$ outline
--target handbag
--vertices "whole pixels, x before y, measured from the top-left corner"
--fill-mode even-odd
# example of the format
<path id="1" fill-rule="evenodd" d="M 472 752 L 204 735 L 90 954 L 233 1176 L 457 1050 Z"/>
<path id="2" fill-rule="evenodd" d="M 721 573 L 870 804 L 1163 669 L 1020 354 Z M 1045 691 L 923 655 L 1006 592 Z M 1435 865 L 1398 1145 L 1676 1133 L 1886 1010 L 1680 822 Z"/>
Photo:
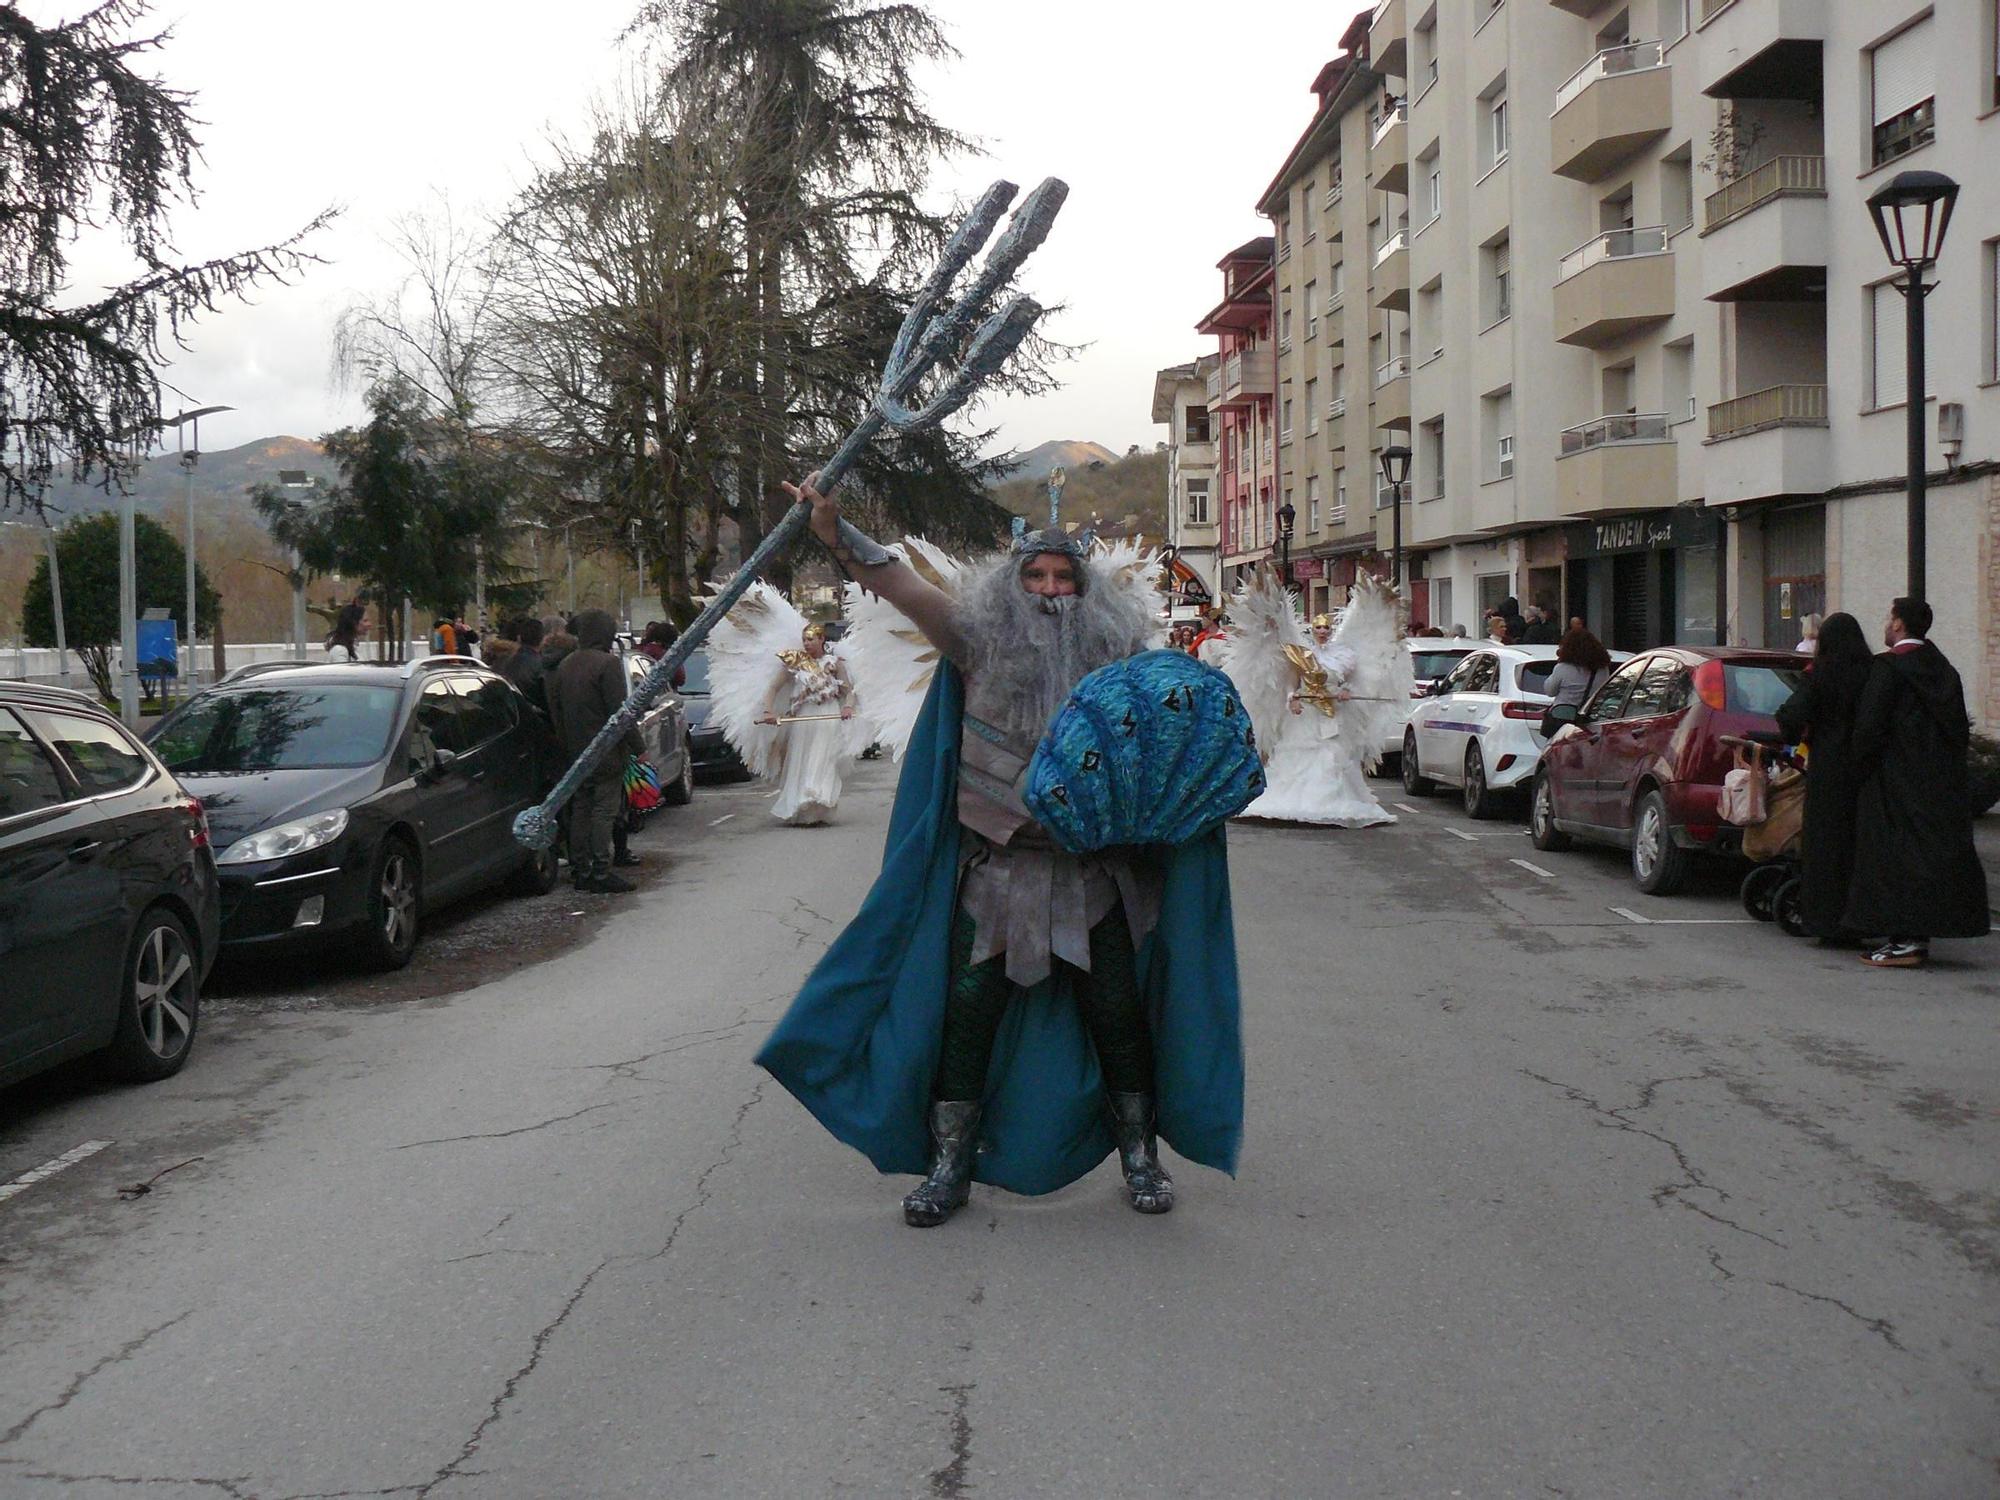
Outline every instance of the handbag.
<path id="1" fill-rule="evenodd" d="M 662 782 L 656 769 L 644 757 L 628 756 L 623 779 L 625 797 L 628 808 L 635 812 L 648 812 L 659 806 L 663 799 Z"/>
<path id="2" fill-rule="evenodd" d="M 1735 826 L 1748 827 L 1763 823 L 1768 815 L 1768 782 L 1760 756 L 1739 746 L 1733 750 L 1733 767 L 1724 776 L 1718 800 L 1718 813 L 1723 820 Z"/>

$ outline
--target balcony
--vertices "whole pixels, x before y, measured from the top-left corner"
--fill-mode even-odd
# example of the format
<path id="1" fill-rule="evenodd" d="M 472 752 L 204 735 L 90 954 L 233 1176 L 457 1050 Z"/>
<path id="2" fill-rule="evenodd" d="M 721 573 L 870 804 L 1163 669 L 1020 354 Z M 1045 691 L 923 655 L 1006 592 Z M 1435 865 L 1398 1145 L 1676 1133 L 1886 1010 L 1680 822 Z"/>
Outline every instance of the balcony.
<path id="1" fill-rule="evenodd" d="M 1587 19 L 1606 4 L 1609 0 L 1551 0 L 1555 7 L 1577 17 Z"/>
<path id="2" fill-rule="evenodd" d="M 1391 359 L 1376 369 L 1374 380 L 1374 426 L 1408 430 L 1411 424 L 1410 407 L 1410 362 L 1406 354 Z"/>
<path id="3" fill-rule="evenodd" d="M 1369 24 L 1369 52 L 1370 66 L 1379 73 L 1400 77 L 1404 75 L 1407 65 L 1407 21 L 1406 0 L 1378 0 Z"/>
<path id="4" fill-rule="evenodd" d="M 1811 300 L 1824 297 L 1829 232 L 1824 157 L 1787 155 L 1773 158 L 1710 194 L 1706 204 L 1702 269 L 1705 295 L 1714 301 Z"/>
<path id="5" fill-rule="evenodd" d="M 1235 352 L 1225 359 L 1211 378 L 1210 407 L 1217 408 L 1248 406 L 1259 400 L 1268 400 L 1274 394 L 1274 352 L 1268 347 Z"/>
<path id="6" fill-rule="evenodd" d="M 1385 192 L 1406 193 L 1409 185 L 1407 107 L 1399 104 L 1394 110 L 1384 115 L 1376 125 L 1371 136 L 1369 159 L 1375 187 Z"/>
<path id="7" fill-rule="evenodd" d="M 1671 74 L 1658 41 L 1630 43 L 1601 51 L 1557 90 L 1552 123 L 1551 171 L 1581 182 L 1594 182 L 1672 126 Z"/>
<path id="8" fill-rule="evenodd" d="M 1344 396 L 1336 396 L 1329 401 L 1327 408 L 1326 415 L 1329 421 L 1342 418 L 1346 415 L 1347 404 Z"/>
<path id="9" fill-rule="evenodd" d="M 1330 211 L 1338 206 L 1343 198 L 1343 184 L 1340 178 L 1335 178 L 1328 187 L 1324 195 L 1323 208 Z"/>
<path id="10" fill-rule="evenodd" d="M 1596 237 L 1561 259 L 1554 296 L 1556 339 L 1574 345 L 1596 348 L 1648 323 L 1670 318 L 1675 310 L 1674 257 L 1667 247 L 1664 226 L 1615 230 Z"/>
<path id="11" fill-rule="evenodd" d="M 1220 405 L 1224 383 L 1224 373 L 1220 363 L 1206 374 L 1206 392 L 1207 404 L 1212 408 Z"/>
<path id="12" fill-rule="evenodd" d="M 1719 0 L 1701 0 L 1701 40 L 1695 54 L 1701 92 L 1716 98 L 1823 100 L 1822 54 L 1831 10 L 1824 0 L 1743 0 L 1743 4 Z"/>
<path id="13" fill-rule="evenodd" d="M 1628 511 L 1664 509 L 1677 503 L 1677 449 L 1666 414 L 1615 414 L 1563 431 L 1557 465 L 1557 502 L 1561 514 L 1589 517 Z"/>
<path id="14" fill-rule="evenodd" d="M 1822 384 L 1783 384 L 1710 406 L 1707 439 L 1709 445 L 1729 444 L 1725 453 L 1716 455 L 1724 461 L 1705 465 L 1709 505 L 1725 505 L 1794 494 L 1820 494 L 1832 484 L 1831 443 L 1827 414 L 1827 387 Z"/>
<path id="15" fill-rule="evenodd" d="M 1382 245 L 1375 255 L 1371 280 L 1372 305 L 1377 308 L 1408 311 L 1410 306 L 1410 270 L 1409 237 L 1407 231 L 1400 231 Z"/>

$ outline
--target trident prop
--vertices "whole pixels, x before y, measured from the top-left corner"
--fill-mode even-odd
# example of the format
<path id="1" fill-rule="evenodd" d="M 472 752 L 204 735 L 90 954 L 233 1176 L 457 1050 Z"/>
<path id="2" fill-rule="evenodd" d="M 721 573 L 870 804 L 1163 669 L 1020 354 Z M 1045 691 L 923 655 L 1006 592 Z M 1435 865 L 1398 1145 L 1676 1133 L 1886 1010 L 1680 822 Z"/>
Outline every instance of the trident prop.
<path id="1" fill-rule="evenodd" d="M 985 243 L 1018 190 L 1002 180 L 989 188 L 949 241 L 939 262 L 918 291 L 897 335 L 870 409 L 819 471 L 817 489 L 831 495 L 866 446 L 886 427 L 905 433 L 931 426 L 963 405 L 980 385 L 999 370 L 1028 334 L 1043 309 L 1027 296 L 1017 296 L 973 330 L 962 363 L 928 402 L 911 407 L 926 376 L 954 357 L 979 313 L 1046 237 L 1069 189 L 1052 177 L 1036 188 L 1016 211 L 963 296 L 945 303 L 953 281 Z M 543 802 L 517 815 L 512 830 L 517 841 L 532 849 L 548 848 L 555 840 L 558 811 L 670 685 L 676 671 L 745 592 L 773 556 L 796 536 L 810 517 L 811 505 L 803 500 L 789 510 L 572 763 Z"/>

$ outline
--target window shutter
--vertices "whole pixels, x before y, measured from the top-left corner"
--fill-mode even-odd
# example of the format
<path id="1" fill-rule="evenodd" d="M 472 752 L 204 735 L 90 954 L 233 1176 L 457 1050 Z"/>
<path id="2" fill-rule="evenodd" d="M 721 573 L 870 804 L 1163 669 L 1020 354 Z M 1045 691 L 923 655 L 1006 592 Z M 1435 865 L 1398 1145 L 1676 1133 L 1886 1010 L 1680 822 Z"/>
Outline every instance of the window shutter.
<path id="1" fill-rule="evenodd" d="M 1989 243 L 1988 254 L 1991 265 L 1992 297 L 1989 336 L 1992 340 L 1989 378 L 2000 378 L 2000 241 Z"/>
<path id="2" fill-rule="evenodd" d="M 1927 19 L 1910 27 L 1876 48 L 1873 53 L 1873 121 L 1879 125 L 1908 111 L 1934 95 L 1934 65 L 1930 50 L 1931 23 Z"/>
<path id="3" fill-rule="evenodd" d="M 1907 399 L 1907 333 L 1905 301 L 1895 282 L 1883 282 L 1873 288 L 1872 340 L 1875 405 L 1879 407 L 1901 403 Z M 1927 399 L 1937 395 L 1935 350 L 1940 334 L 1935 313 L 1926 329 L 1924 372 Z"/>

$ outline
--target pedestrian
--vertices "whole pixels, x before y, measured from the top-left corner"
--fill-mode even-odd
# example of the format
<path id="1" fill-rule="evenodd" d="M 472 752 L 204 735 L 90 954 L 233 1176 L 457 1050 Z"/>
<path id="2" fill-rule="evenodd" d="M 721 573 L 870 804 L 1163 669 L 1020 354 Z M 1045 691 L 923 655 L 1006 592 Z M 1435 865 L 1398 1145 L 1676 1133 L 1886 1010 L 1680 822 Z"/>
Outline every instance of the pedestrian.
<path id="1" fill-rule="evenodd" d="M 1874 662 L 1863 629 L 1854 616 L 1843 611 L 1826 617 L 1815 629 L 1819 647 L 1801 685 L 1775 713 L 1786 742 L 1807 745 L 1808 758 L 1801 840 L 1800 913 L 1806 929 L 1823 943 L 1836 943 L 1851 936 L 1843 926 L 1855 861 L 1855 822 L 1860 785 L 1852 746 L 1855 721 Z"/>
<path id="2" fill-rule="evenodd" d="M 489 633 L 483 640 L 479 653 L 480 659 L 491 669 L 505 676 L 505 666 L 519 651 L 519 643 L 502 635 Z"/>
<path id="3" fill-rule="evenodd" d="M 453 617 L 453 628 L 458 654 L 474 657 L 481 634 L 466 622 L 462 614 Z"/>
<path id="4" fill-rule="evenodd" d="M 545 677 L 552 677 L 566 658 L 577 648 L 578 640 L 565 623 L 559 621 L 557 627 L 545 634 L 542 643 L 542 656 Z"/>
<path id="5" fill-rule="evenodd" d="M 1824 623 L 1823 617 L 1817 613 L 1811 613 L 1804 616 L 1801 621 L 1801 638 L 1796 648 L 1797 653 L 1808 656 L 1815 656 L 1818 650 Z"/>
<path id="6" fill-rule="evenodd" d="M 1505 645 L 1510 643 L 1510 632 L 1506 616 L 1497 610 L 1488 613 L 1485 618 L 1486 640 L 1492 643 Z"/>
<path id="7" fill-rule="evenodd" d="M 625 668 L 611 652 L 617 625 L 608 610 L 588 609 L 577 614 L 574 649 L 566 651 L 548 684 L 551 715 L 565 761 L 574 762 L 627 697 Z M 611 755 L 578 787 L 569 809 L 570 862 L 577 891 L 595 893 L 627 893 L 635 887 L 612 873 L 613 829 L 624 801 L 624 755 Z M 636 726 L 627 728 L 622 747 L 627 754 L 644 754 L 644 743 Z"/>
<path id="8" fill-rule="evenodd" d="M 356 600 L 341 608 L 325 641 L 328 662 L 349 663 L 358 661 L 360 640 L 367 633 L 368 625 L 365 607 Z"/>
<path id="9" fill-rule="evenodd" d="M 1220 608 L 1211 607 L 1203 610 L 1203 628 L 1196 634 L 1190 652 L 1200 661 L 1208 665 L 1214 665 L 1214 657 L 1225 639 L 1225 618 Z"/>
<path id="10" fill-rule="evenodd" d="M 1520 642 L 1525 645 L 1559 645 L 1563 634 L 1556 625 L 1552 612 L 1546 605 L 1536 604 L 1525 607 L 1524 615 L 1526 623 Z"/>
<path id="11" fill-rule="evenodd" d="M 1927 638 L 1934 614 L 1923 600 L 1901 597 L 1893 600 L 1883 634 L 1890 649 L 1874 658 L 1855 718 L 1851 749 L 1861 782 L 1855 821 L 1855 868 L 1843 924 L 1852 931 L 1879 937 L 1862 959 L 1877 968 L 1915 968 L 1926 962 L 1931 939 L 1977 937 L 1990 931 L 1985 874 L 1974 844 L 1967 774 L 1970 723 L 1959 673 Z"/>
<path id="12" fill-rule="evenodd" d="M 536 711 L 546 718 L 548 711 L 545 678 L 546 669 L 542 651 L 544 631 L 542 622 L 533 616 L 517 619 L 509 629 L 517 645 L 517 649 L 498 670 L 518 689 Z"/>
<path id="13" fill-rule="evenodd" d="M 757 1058 L 835 1134 L 888 1172 L 929 1171 L 901 1205 L 907 1225 L 939 1226 L 967 1202 L 973 1178 L 1022 1193 L 1053 1193 L 1116 1152 L 1132 1208 L 1155 1215 L 1174 1207 L 1174 1186 L 1156 1152 L 1156 1127 L 1184 1156 L 1229 1171 L 1235 1162 L 1242 1122 L 1240 1009 L 1223 834 L 1219 827 L 1174 846 L 1115 844 L 1084 856 L 1068 852 L 1024 805 L 1022 787 L 1049 723 L 1094 670 L 1148 656 L 1157 609 L 1146 585 L 1059 528 L 1017 533 L 1012 549 L 967 567 L 948 592 L 856 529 L 811 483 L 784 488 L 812 505 L 812 529 L 855 583 L 900 611 L 941 659 L 907 745 L 881 872 L 853 923 L 836 939 Z"/>
<path id="14" fill-rule="evenodd" d="M 1516 598 L 1510 595 L 1500 600 L 1494 612 L 1500 616 L 1506 627 L 1506 640 L 1510 643 L 1520 642 L 1525 627 L 1525 623 Z"/>
<path id="15" fill-rule="evenodd" d="M 457 654 L 458 649 L 457 640 L 451 620 L 441 615 L 435 619 L 430 638 L 430 648 L 433 653 L 447 655 Z"/>
<path id="16" fill-rule="evenodd" d="M 1464 625 L 1456 623 L 1451 627 L 1450 639 L 1468 639 L 1468 631 Z"/>
<path id="17" fill-rule="evenodd" d="M 1609 677 L 1612 664 L 1607 650 L 1596 636 L 1579 624 L 1565 634 L 1558 646 L 1556 661 L 1547 678 L 1545 687 L 1551 698 L 1551 707 L 1569 703 L 1581 709 Z"/>

